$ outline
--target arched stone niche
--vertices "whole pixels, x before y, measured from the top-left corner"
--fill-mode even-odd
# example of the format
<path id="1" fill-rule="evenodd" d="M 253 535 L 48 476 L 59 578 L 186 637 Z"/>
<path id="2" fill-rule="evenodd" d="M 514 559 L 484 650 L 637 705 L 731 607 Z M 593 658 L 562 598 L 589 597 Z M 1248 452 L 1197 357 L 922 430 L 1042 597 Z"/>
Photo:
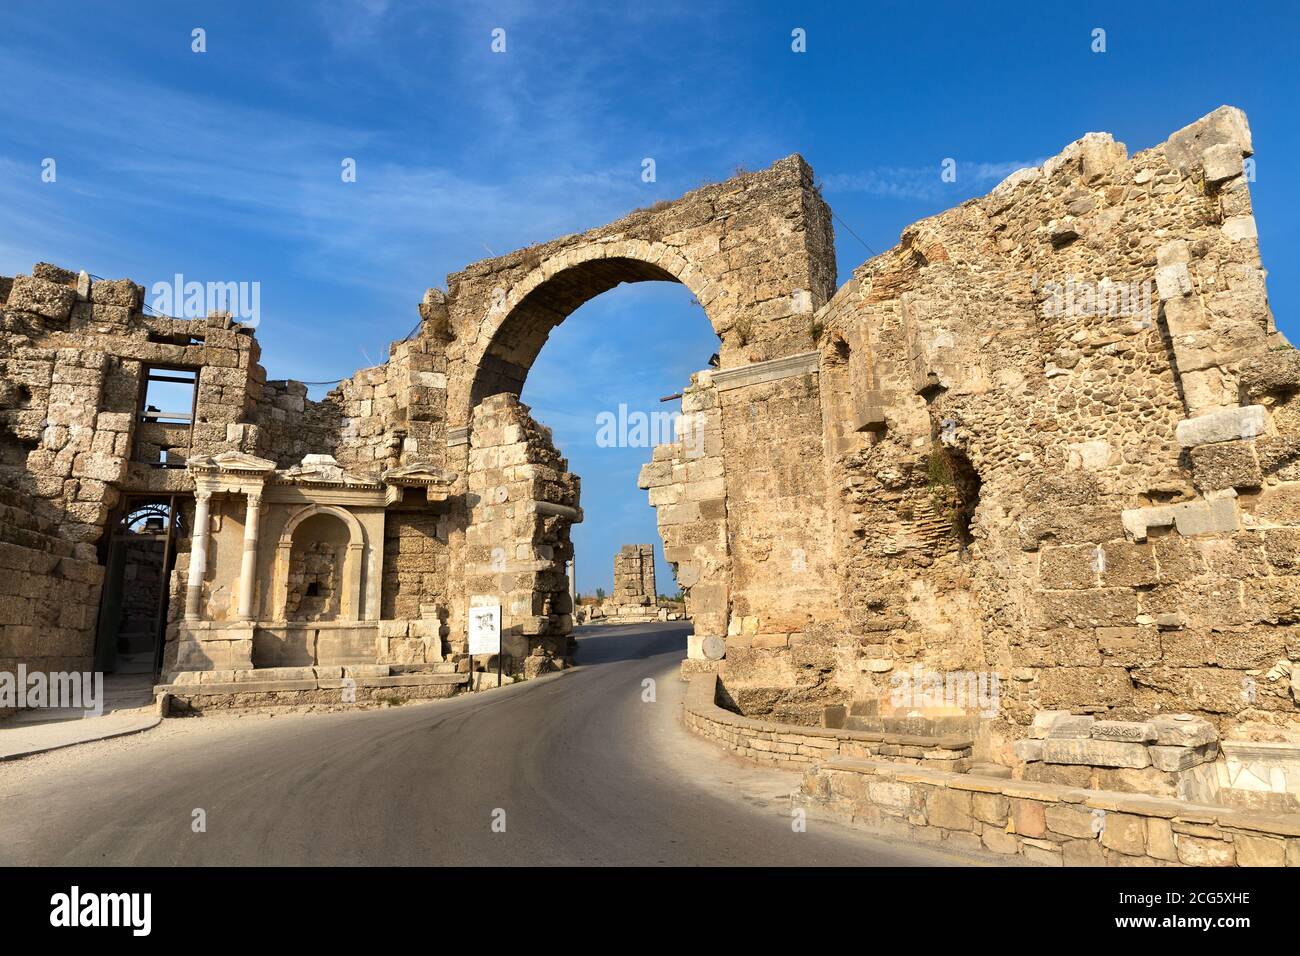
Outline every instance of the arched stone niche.
<path id="1" fill-rule="evenodd" d="M 331 505 L 311 504 L 296 512 L 286 524 L 277 543 L 273 592 L 274 619 L 284 621 L 360 621 L 365 613 L 362 586 L 366 541 L 364 528 L 352 512 Z M 316 586 L 314 594 L 306 594 L 313 582 Z"/>

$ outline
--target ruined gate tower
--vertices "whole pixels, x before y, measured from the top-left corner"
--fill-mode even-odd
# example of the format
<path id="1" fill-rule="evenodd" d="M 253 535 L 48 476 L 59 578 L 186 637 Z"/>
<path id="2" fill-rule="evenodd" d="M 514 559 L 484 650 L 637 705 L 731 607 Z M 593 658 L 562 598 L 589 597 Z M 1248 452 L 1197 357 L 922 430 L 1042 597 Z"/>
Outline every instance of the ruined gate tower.
<path id="1" fill-rule="evenodd" d="M 720 338 L 720 369 L 701 371 L 684 398 L 680 441 L 657 449 L 643 485 L 677 483 L 652 492 L 669 563 L 673 566 L 695 625 L 689 656 L 705 659 L 705 638 L 718 658 L 729 630 L 754 629 L 755 608 L 781 592 L 782 615 L 770 623 L 786 632 L 835 616 L 833 589 L 817 574 L 829 567 L 829 529 L 820 470 L 806 468 L 807 452 L 822 442 L 814 314 L 835 291 L 835 268 L 830 214 L 802 157 L 791 156 L 762 171 L 708 186 L 600 228 L 480 262 L 449 278 L 446 298 L 435 297 L 438 327 L 447 330 L 447 467 L 474 482 L 488 463 L 474 442 L 476 408 L 493 395 L 518 394 L 550 331 L 583 303 L 623 282 L 674 281 L 690 287 Z M 466 567 L 465 578 L 452 581 L 452 630 L 492 558 L 474 527 L 479 518 L 471 511 L 452 524 L 451 567 Z M 540 520 L 504 547 L 506 567 L 528 570 L 549 562 L 545 575 L 563 575 L 563 551 L 537 545 L 549 531 Z M 572 622 L 558 589 L 551 598 L 505 607 L 506 628 L 563 632 Z M 743 554 L 746 573 L 732 575 L 732 557 Z M 510 455 L 525 458 L 537 452 L 537 443 Z M 808 572 L 792 578 L 787 572 L 796 565 Z"/>

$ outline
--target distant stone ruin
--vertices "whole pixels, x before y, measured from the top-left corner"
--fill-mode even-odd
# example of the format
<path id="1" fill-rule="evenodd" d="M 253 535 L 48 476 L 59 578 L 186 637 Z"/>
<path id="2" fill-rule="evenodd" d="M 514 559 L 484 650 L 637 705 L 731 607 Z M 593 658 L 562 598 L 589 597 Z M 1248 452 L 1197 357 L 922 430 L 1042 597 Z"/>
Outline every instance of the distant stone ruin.
<path id="1" fill-rule="evenodd" d="M 629 544 L 623 546 L 615 556 L 614 565 L 613 592 L 605 603 L 604 610 L 606 619 L 612 622 L 631 622 L 658 619 L 658 605 L 655 578 L 654 544 Z"/>

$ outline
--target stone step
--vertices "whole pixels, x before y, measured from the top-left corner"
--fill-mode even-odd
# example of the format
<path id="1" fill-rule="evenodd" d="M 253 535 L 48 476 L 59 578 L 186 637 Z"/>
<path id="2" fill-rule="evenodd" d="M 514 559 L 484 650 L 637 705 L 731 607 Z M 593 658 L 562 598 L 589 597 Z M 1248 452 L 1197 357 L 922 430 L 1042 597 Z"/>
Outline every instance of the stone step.
<path id="1" fill-rule="evenodd" d="M 973 775 L 1005 779 L 1010 779 L 1012 774 L 1011 769 L 1012 768 L 989 762 L 973 762 L 965 772 Z"/>

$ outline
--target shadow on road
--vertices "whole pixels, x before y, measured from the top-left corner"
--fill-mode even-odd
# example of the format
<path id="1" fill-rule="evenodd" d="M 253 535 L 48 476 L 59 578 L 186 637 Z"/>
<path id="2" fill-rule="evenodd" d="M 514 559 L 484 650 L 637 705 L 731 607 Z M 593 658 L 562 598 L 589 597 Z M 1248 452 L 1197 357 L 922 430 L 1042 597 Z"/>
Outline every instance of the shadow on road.
<path id="1" fill-rule="evenodd" d="M 577 628 L 574 633 L 578 641 L 576 663 L 580 665 L 604 664 L 628 660 L 643 660 L 662 656 L 667 660 L 684 658 L 686 650 L 686 639 L 693 627 L 687 622 L 657 623 L 626 625 L 589 625 Z"/>

